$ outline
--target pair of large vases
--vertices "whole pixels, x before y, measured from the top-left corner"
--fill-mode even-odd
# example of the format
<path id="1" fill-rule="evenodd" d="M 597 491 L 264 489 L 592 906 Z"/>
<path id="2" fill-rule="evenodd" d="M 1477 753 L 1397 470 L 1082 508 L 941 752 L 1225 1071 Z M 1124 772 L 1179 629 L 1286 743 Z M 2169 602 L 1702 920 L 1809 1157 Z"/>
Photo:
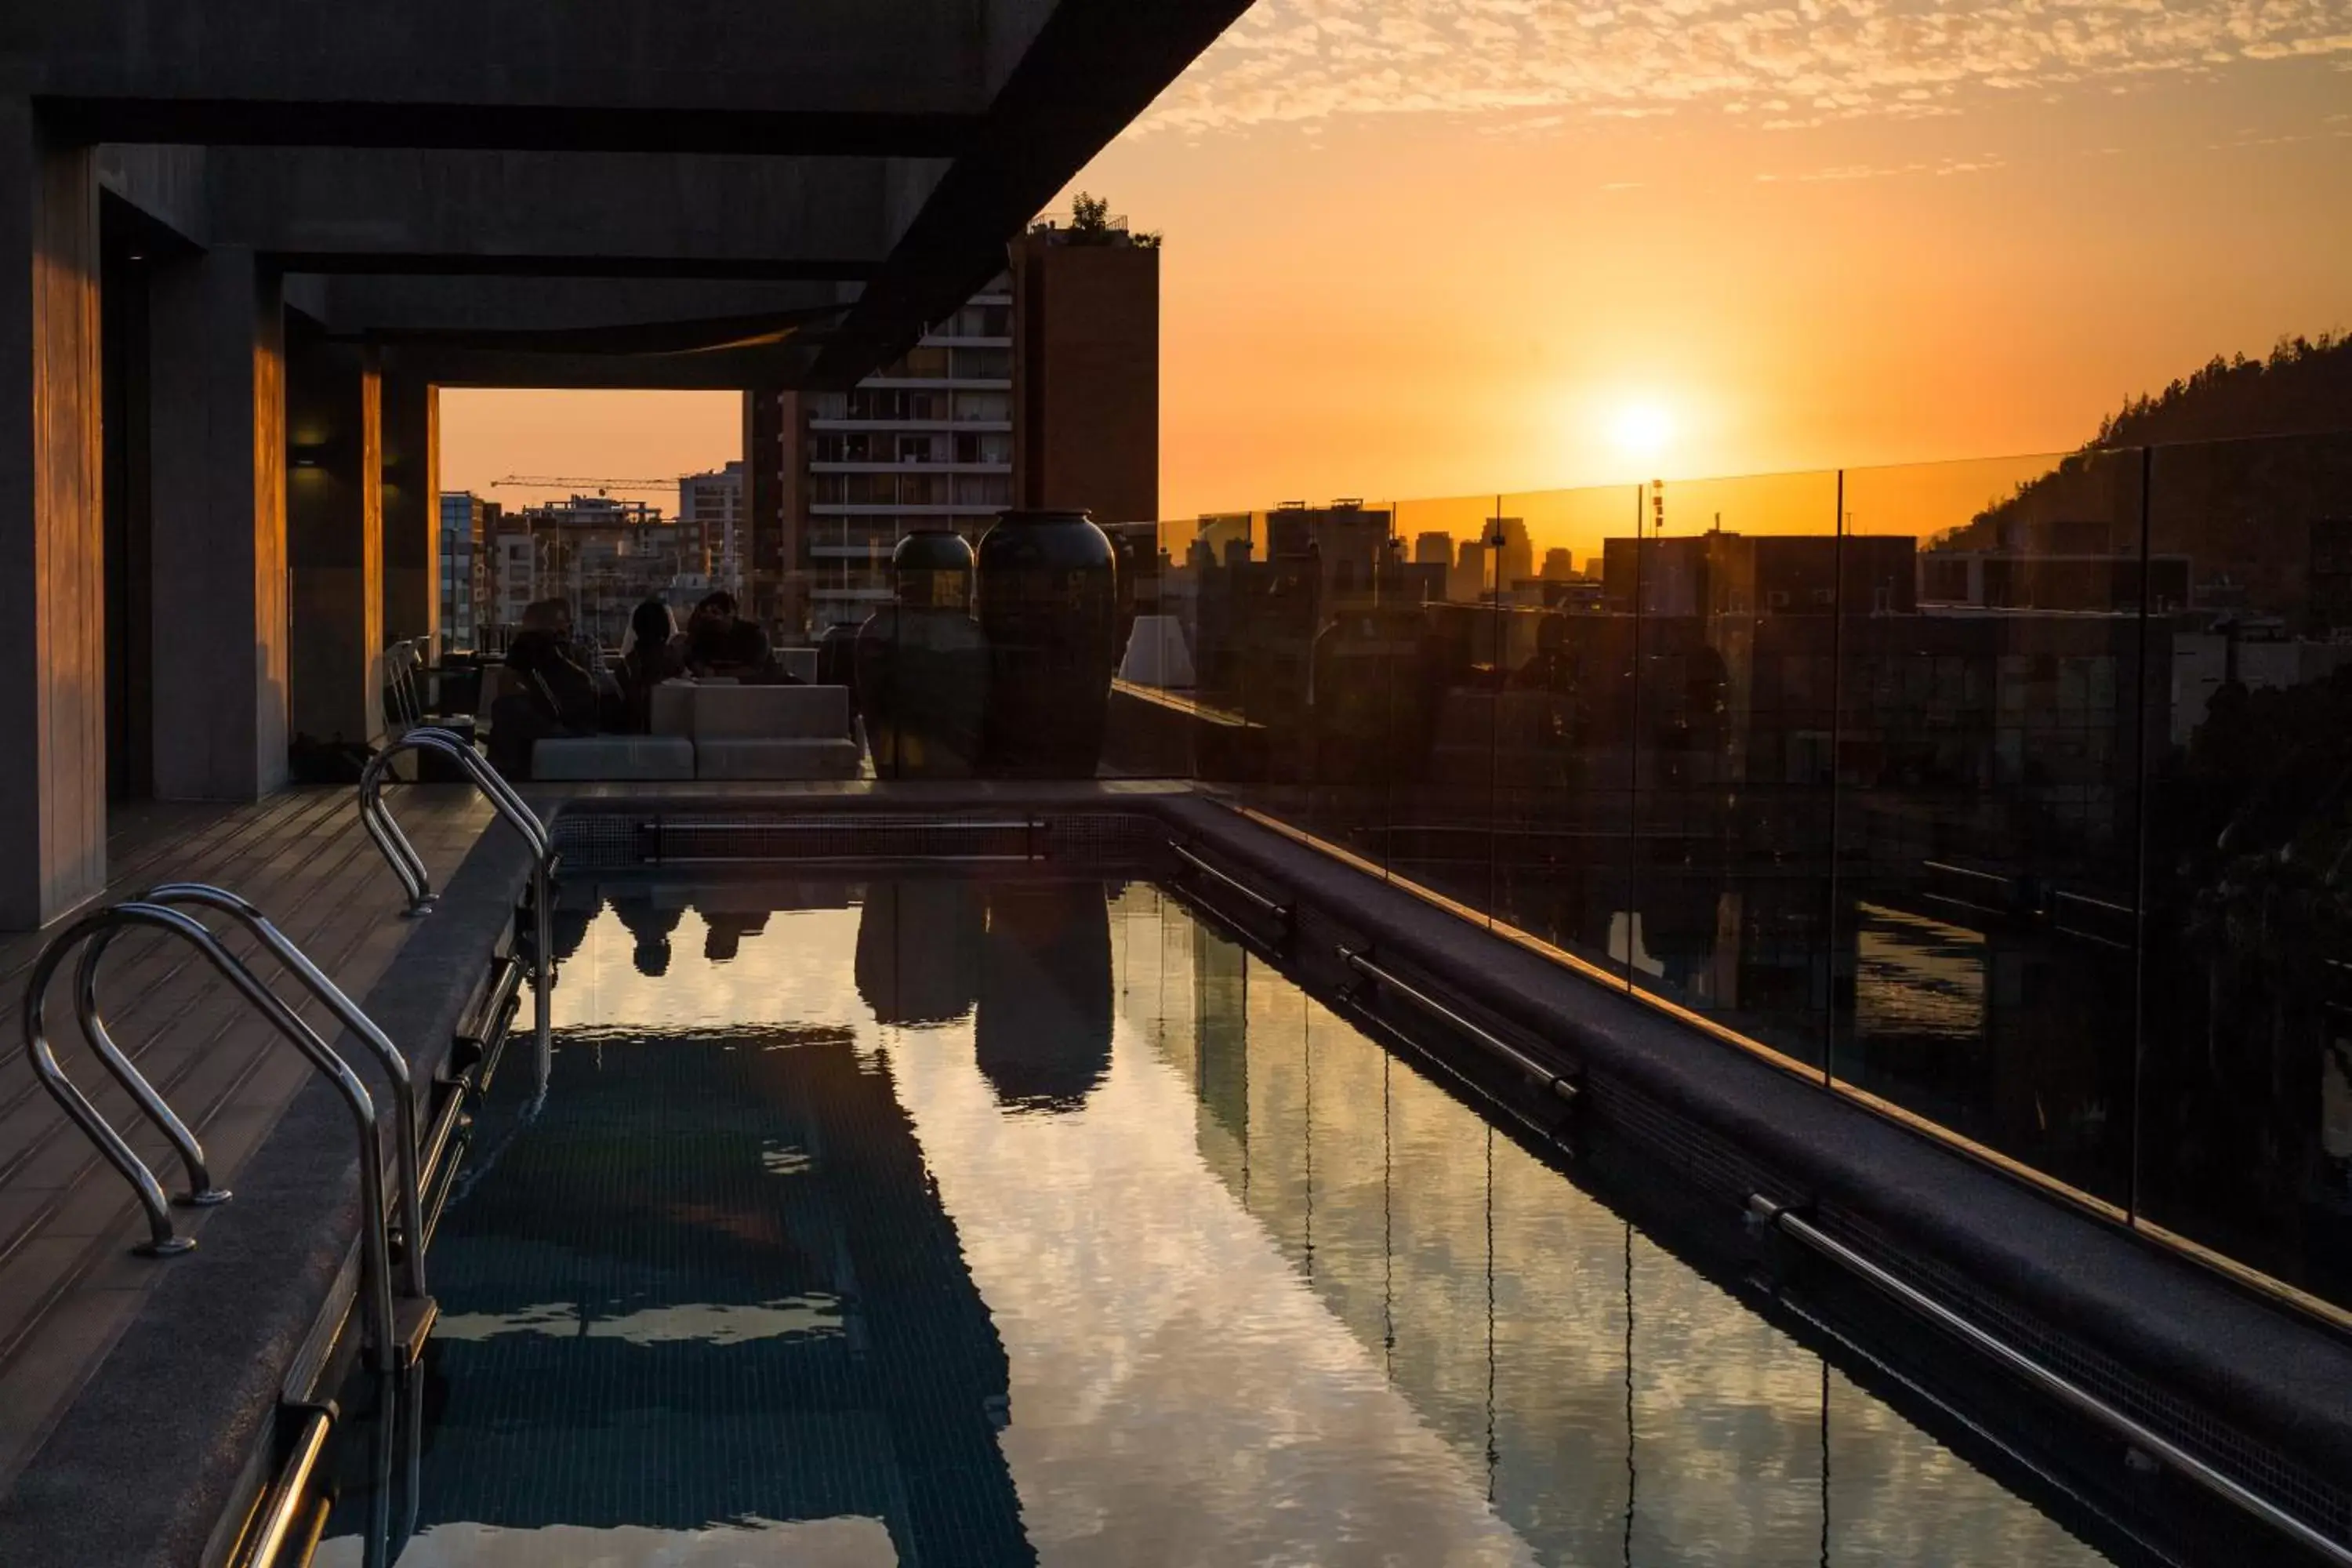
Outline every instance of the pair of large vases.
<path id="1" fill-rule="evenodd" d="M 856 636 L 856 688 L 880 777 L 1093 777 L 1099 764 L 1118 646 L 1118 569 L 1112 542 L 1083 510 L 1011 510 L 1002 513 L 974 552 L 959 535 L 946 529 L 911 532 L 894 552 L 895 603 L 871 616 Z"/>

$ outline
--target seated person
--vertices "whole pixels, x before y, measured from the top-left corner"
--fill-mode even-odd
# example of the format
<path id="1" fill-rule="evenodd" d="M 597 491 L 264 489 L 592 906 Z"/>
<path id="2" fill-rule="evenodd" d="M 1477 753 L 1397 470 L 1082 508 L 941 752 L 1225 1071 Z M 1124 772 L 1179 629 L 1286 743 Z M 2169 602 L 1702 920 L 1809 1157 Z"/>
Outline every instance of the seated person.
<path id="1" fill-rule="evenodd" d="M 519 674 L 527 690 L 536 688 L 544 697 L 553 717 L 577 733 L 593 733 L 597 727 L 598 705 L 597 681 L 572 639 L 572 621 L 568 602 L 559 597 L 534 602 L 526 607 L 522 626 L 511 644 L 505 662 Z"/>
<path id="2" fill-rule="evenodd" d="M 567 601 L 557 598 L 537 601 L 526 607 L 523 626 L 509 647 L 505 664 L 516 673 L 518 689 L 491 704 L 489 748 L 491 764 L 510 778 L 530 779 L 531 750 L 539 739 L 593 735 L 599 729 L 600 709 L 596 679 L 580 662 L 571 638 L 572 622 Z"/>
<path id="3" fill-rule="evenodd" d="M 698 677 L 724 677 L 752 682 L 775 680 L 775 663 L 767 635 L 756 622 L 739 618 L 734 596 L 721 589 L 705 596 L 691 614 L 687 629 L 685 659 L 689 670 Z"/>
<path id="4" fill-rule="evenodd" d="M 685 638 L 678 632 L 670 606 L 656 597 L 642 602 L 632 614 L 629 637 L 622 657 L 620 675 L 627 732 L 642 734 L 651 731 L 652 692 L 660 684 L 687 675 Z"/>

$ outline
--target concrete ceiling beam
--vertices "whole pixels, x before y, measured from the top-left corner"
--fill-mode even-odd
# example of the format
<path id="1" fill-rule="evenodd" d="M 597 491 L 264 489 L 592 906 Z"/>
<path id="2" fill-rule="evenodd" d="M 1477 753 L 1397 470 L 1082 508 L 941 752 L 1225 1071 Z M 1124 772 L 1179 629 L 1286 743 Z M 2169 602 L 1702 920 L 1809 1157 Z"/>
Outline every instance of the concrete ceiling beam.
<path id="1" fill-rule="evenodd" d="M 100 149 L 100 177 L 108 190 L 197 245 L 230 244 L 274 258 L 288 270 L 740 279 L 863 279 L 877 273 L 950 167 L 948 160 L 424 151 L 407 149 L 201 148 L 110 143 Z"/>
<path id="2" fill-rule="evenodd" d="M 22 7 L 0 37 L 0 86 L 35 98 L 64 133 L 100 142 L 930 156 L 954 154 L 1020 65 L 1057 0 L 807 0 L 750 6 L 738 0 L 243 0 L 230 5 L 181 0 L 76 0 Z"/>
<path id="3" fill-rule="evenodd" d="M 331 275 L 320 279 L 326 328 L 338 336 L 414 340 L 437 334 L 455 339 L 494 333 L 590 333 L 664 323 L 717 322 L 800 315 L 835 319 L 856 298 L 856 286 L 826 282 L 613 279 Z"/>
<path id="4" fill-rule="evenodd" d="M 949 166 L 947 161 L 676 154 L 218 148 L 208 153 L 209 227 L 219 238 L 284 258 L 289 270 L 534 271 L 552 275 L 862 278 L 877 271 Z"/>

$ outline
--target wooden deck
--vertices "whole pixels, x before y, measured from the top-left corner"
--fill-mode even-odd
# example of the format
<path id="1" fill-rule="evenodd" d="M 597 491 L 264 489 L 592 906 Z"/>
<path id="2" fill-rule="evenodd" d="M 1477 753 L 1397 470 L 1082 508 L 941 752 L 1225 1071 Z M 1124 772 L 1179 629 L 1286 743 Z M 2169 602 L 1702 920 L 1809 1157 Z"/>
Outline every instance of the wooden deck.
<path id="1" fill-rule="evenodd" d="M 0 1487 L 2 1490 L 111 1345 L 144 1290 L 172 1264 L 130 1252 L 146 1232 L 128 1187 L 35 1080 L 16 1023 L 26 975 L 46 938 L 25 934 L 0 941 Z M 251 900 L 352 996 L 364 997 L 408 934 L 396 882 L 358 822 L 352 789 L 293 790 L 246 807 L 144 804 L 115 808 L 110 834 L 110 899 L 128 898 L 164 879 L 210 881 Z M 234 1189 L 239 1170 L 312 1071 L 192 950 L 151 932 L 132 932 L 110 950 L 101 985 L 110 1033 L 202 1141 L 216 1181 Z M 89 1052 L 72 1021 L 68 975 L 51 987 L 48 1032 L 69 1072 L 172 1192 L 185 1186 L 178 1161 Z M 494 816 L 489 806 L 467 787 L 397 788 L 386 796 L 438 883 L 446 879 Z M 176 1210 L 184 1231 L 202 1237 L 203 1211 Z M 308 1004 L 299 1010 L 331 1038 L 322 1010 Z M 242 954 L 254 945 L 239 931 L 226 944 Z M 301 994 L 290 983 L 277 987 L 291 1002 Z M 271 980 L 275 966 L 260 960 L 255 971 Z"/>

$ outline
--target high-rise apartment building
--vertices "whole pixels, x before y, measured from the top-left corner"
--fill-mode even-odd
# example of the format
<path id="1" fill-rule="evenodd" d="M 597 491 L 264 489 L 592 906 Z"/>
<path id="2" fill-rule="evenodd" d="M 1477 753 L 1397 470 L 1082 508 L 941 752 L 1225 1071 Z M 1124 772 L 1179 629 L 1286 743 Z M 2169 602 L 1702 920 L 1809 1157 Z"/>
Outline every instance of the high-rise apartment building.
<path id="1" fill-rule="evenodd" d="M 747 394 L 744 582 L 756 612 L 790 637 L 862 619 L 889 595 L 887 563 L 898 539 L 918 527 L 950 526 L 975 541 L 1007 506 L 1084 508 L 1103 523 L 1154 520 L 1158 506 L 1159 251 L 1118 223 L 1081 229 L 1041 226 L 1013 243 L 1009 268 L 898 361 L 847 392 Z"/>
<path id="2" fill-rule="evenodd" d="M 489 609 L 491 565 L 488 545 L 493 521 L 500 512 L 499 505 L 468 491 L 439 493 L 438 582 L 441 634 L 445 646 L 464 648 L 478 647 L 480 626 Z"/>
<path id="3" fill-rule="evenodd" d="M 528 605 L 540 596 L 537 552 L 527 516 L 520 513 L 508 513 L 489 526 L 493 616 L 491 623 L 509 629 L 520 625 Z"/>
<path id="4" fill-rule="evenodd" d="M 715 585 L 740 594 L 744 547 L 740 533 L 743 510 L 744 463 L 739 458 L 718 469 L 681 477 L 677 518 L 680 562 L 679 589 L 706 589 Z"/>

